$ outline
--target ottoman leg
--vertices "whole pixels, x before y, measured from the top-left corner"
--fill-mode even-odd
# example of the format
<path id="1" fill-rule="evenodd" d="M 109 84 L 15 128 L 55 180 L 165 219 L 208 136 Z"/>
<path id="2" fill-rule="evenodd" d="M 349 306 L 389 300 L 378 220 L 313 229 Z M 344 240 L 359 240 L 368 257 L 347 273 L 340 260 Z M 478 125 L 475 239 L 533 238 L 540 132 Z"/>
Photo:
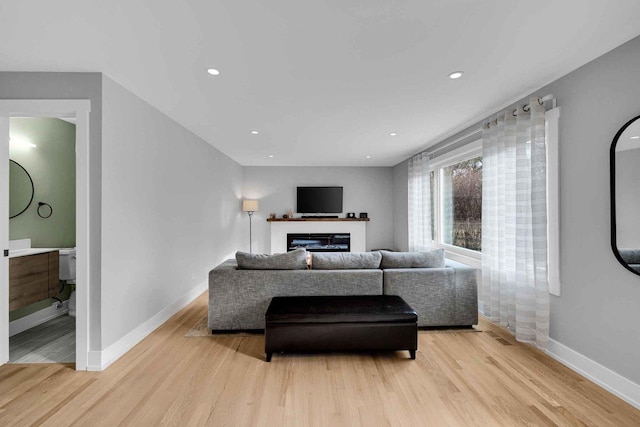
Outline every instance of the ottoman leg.
<path id="1" fill-rule="evenodd" d="M 270 362 L 272 357 L 272 353 L 271 352 L 267 352 L 266 355 L 266 362 Z"/>
<path id="2" fill-rule="evenodd" d="M 416 359 L 416 350 L 409 350 L 410 356 L 411 359 L 414 360 Z"/>

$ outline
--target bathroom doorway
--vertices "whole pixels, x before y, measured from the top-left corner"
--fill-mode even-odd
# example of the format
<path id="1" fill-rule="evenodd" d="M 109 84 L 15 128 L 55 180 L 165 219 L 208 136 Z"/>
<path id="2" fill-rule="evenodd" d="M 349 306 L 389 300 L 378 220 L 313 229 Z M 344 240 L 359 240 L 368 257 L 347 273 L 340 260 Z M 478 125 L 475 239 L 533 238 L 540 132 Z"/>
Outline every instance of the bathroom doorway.
<path id="1" fill-rule="evenodd" d="M 75 369 L 83 370 L 87 369 L 89 333 L 89 237 L 88 184 L 89 170 L 88 131 L 90 104 L 88 100 L 0 100 L 0 161 L 2 165 L 0 182 L 7 184 L 0 193 L 0 240 L 4 254 L 0 261 L 0 365 L 9 361 L 9 334 L 19 338 L 24 348 L 13 355 L 12 362 L 75 362 Z M 75 191 L 72 203 L 66 195 L 54 194 L 53 186 L 45 179 L 32 179 L 41 172 L 29 173 L 29 169 L 15 160 L 10 162 L 10 151 L 14 150 L 9 141 L 12 123 L 18 117 L 26 121 L 37 118 L 40 123 L 49 126 L 53 124 L 75 135 L 74 147 L 71 151 L 74 172 L 71 181 L 66 184 L 66 193 L 72 186 Z M 35 292 L 40 294 L 26 296 L 26 303 L 35 299 L 41 302 L 21 309 L 34 312 L 24 316 L 24 312 L 16 314 L 15 291 L 13 297 L 11 332 L 9 318 L 9 261 L 26 253 L 37 266 L 40 282 L 47 282 L 34 288 L 18 287 L 27 294 Z M 28 242 L 23 228 L 17 236 L 13 230 L 12 235 L 23 238 L 10 239 L 9 226 L 10 217 L 17 218 L 30 210 L 43 225 L 55 214 L 70 210 L 75 217 L 70 231 L 68 222 L 50 227 L 57 236 L 36 236 L 37 243 Z M 72 254 L 72 242 L 75 247 L 74 258 L 77 282 L 76 299 L 76 317 L 60 316 L 68 311 L 69 297 L 74 285 L 72 276 L 63 276 L 63 268 L 68 275 L 68 265 L 63 267 L 62 256 Z M 43 361 L 23 356 L 25 343 L 40 340 L 58 341 L 59 349 L 55 351 L 55 345 L 50 346 L 54 351 L 45 356 Z M 12 165 L 21 187 L 20 194 L 13 193 L 11 197 L 26 206 L 25 210 L 9 202 L 9 178 L 11 171 L 4 165 Z M 33 330 L 15 331 L 29 326 L 29 322 L 38 321 L 38 313 L 52 317 L 49 322 L 40 325 Z M 35 143 L 27 141 L 12 141 L 21 145 L 23 149 L 35 149 Z M 75 355 L 59 350 L 72 347 L 75 341 Z M 38 181 L 47 191 L 37 191 Z M 57 203 L 49 203 L 46 194 L 50 195 Z M 50 305 L 39 311 L 39 304 Z M 23 267 L 32 272 L 36 267 Z M 28 222 L 29 218 L 25 216 L 21 222 Z M 47 240 L 58 244 L 43 244 Z M 21 125 L 18 121 L 13 123 L 17 127 Z M 39 168 L 37 161 L 32 168 Z M 76 334 L 68 335 L 73 329 Z M 21 194 L 26 188 L 26 196 Z M 30 187 L 36 187 L 32 193 Z M 15 281 L 12 290 L 16 289 Z"/>
<path id="2" fill-rule="evenodd" d="M 76 207 L 75 186 L 75 119 L 48 117 L 11 117 L 9 124 L 10 131 L 9 198 L 9 314 L 9 363 L 75 363 L 75 289 L 76 285 L 75 266 L 75 213 Z"/>

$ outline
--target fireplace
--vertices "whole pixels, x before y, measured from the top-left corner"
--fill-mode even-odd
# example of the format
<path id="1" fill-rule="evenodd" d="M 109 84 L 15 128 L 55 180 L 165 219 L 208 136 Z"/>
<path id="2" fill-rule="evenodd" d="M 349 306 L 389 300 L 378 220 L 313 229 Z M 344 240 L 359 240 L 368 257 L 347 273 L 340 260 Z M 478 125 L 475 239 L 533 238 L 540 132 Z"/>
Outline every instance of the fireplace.
<path id="1" fill-rule="evenodd" d="M 293 234 L 287 233 L 287 252 L 298 248 L 302 248 L 312 252 L 350 252 L 351 248 L 351 238 L 350 233 L 321 233 L 299 234 Z"/>

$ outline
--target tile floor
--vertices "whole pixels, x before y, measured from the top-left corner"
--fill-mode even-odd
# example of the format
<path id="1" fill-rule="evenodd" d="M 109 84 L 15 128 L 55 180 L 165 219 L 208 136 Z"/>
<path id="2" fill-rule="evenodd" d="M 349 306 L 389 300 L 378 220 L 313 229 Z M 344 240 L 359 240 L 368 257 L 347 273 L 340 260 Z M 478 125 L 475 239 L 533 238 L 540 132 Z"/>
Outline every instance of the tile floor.
<path id="1" fill-rule="evenodd" d="M 12 336 L 9 341 L 10 351 L 10 363 L 44 363 L 75 362 L 75 318 L 67 315 L 63 315 L 28 330 Z"/>

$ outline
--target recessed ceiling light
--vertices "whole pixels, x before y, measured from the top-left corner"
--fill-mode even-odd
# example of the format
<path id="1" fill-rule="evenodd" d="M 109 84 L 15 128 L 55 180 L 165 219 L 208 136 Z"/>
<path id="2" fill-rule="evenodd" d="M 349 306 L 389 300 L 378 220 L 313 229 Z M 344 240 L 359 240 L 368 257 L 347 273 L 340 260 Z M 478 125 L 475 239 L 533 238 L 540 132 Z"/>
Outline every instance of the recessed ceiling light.
<path id="1" fill-rule="evenodd" d="M 255 130 L 254 130 L 250 132 L 252 133 L 251 134 L 255 135 L 259 134 L 259 132 Z"/>
<path id="2" fill-rule="evenodd" d="M 456 71 L 449 74 L 449 78 L 452 79 L 457 79 L 461 77 L 465 73 L 462 71 Z"/>
<path id="3" fill-rule="evenodd" d="M 392 136 L 397 136 L 397 133 L 393 132 L 388 135 Z"/>
<path id="4" fill-rule="evenodd" d="M 629 138 L 631 139 L 640 139 L 640 136 L 633 136 L 631 137 Z"/>
<path id="5" fill-rule="evenodd" d="M 207 70 L 208 74 L 216 76 L 220 74 L 219 70 L 218 70 L 214 68 L 208 68 Z"/>
<path id="6" fill-rule="evenodd" d="M 274 158 L 276 156 L 272 155 L 267 156 L 270 158 Z"/>
<path id="7" fill-rule="evenodd" d="M 364 157 L 367 159 L 370 159 L 371 157 L 372 156 L 368 155 Z"/>

